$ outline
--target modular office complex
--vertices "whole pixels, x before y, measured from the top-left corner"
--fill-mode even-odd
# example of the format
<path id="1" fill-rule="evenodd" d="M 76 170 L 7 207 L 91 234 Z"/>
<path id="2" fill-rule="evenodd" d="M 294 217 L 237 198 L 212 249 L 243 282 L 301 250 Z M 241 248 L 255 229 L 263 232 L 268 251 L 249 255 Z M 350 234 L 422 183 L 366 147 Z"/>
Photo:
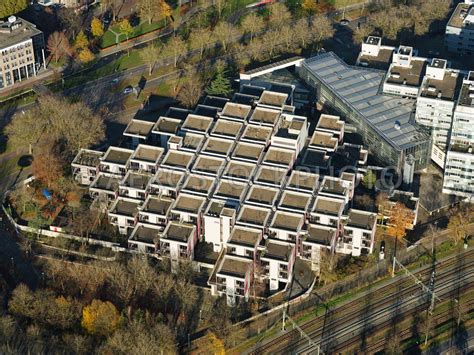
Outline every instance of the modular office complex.
<path id="1" fill-rule="evenodd" d="M 406 98 L 389 95 L 381 92 L 385 77 L 385 71 L 349 66 L 333 53 L 329 52 L 305 60 L 299 69 L 299 76 L 315 89 L 319 103 L 339 113 L 354 125 L 372 154 L 383 163 L 393 166 L 399 171 L 403 171 L 410 160 L 408 156 L 414 157 L 415 170 L 423 170 L 429 162 L 430 136 L 412 120 L 412 113 L 414 109 L 414 101 Z"/>

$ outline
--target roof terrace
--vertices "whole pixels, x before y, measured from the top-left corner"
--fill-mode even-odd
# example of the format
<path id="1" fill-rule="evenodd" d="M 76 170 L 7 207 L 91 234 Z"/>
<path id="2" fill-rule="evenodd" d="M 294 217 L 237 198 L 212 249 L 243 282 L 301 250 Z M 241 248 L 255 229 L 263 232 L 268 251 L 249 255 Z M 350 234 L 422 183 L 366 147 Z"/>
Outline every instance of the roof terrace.
<path id="1" fill-rule="evenodd" d="M 152 122 L 145 121 L 134 119 L 133 118 L 127 126 L 123 133 L 123 135 L 127 136 L 131 136 L 140 138 L 145 139 L 148 137 L 152 130 L 155 124 Z"/>
<path id="2" fill-rule="evenodd" d="M 201 210 L 206 200 L 204 197 L 196 196 L 184 193 L 180 193 L 178 197 L 175 201 L 172 206 L 172 210 L 177 211 L 195 214 L 198 214 Z"/>
<path id="3" fill-rule="evenodd" d="M 193 237 L 196 227 L 196 226 L 189 224 L 181 223 L 172 221 L 168 223 L 168 224 L 164 231 L 162 239 L 173 240 L 182 243 L 187 243 L 189 239 Z"/>
<path id="4" fill-rule="evenodd" d="M 211 117 L 197 115 L 193 114 L 189 114 L 183 124 L 181 128 L 184 131 L 192 131 L 204 134 L 208 132 L 209 132 L 211 126 L 213 122 L 213 118 Z"/>

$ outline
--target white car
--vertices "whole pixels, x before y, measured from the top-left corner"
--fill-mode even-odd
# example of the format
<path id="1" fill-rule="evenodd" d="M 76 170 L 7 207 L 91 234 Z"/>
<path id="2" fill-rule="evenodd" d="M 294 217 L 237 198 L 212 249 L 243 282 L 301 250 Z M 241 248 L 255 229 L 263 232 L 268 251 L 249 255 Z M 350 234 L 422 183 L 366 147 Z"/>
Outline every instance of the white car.
<path id="1" fill-rule="evenodd" d="M 133 92 L 133 88 L 130 86 L 128 86 L 124 88 L 123 93 L 124 94 L 126 95 L 131 93 Z"/>

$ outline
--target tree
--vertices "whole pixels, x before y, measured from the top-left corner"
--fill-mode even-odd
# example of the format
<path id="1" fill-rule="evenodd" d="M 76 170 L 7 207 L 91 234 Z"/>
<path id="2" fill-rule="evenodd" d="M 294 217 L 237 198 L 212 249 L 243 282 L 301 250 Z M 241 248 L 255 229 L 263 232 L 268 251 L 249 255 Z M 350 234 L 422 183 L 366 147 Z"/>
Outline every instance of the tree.
<path id="1" fill-rule="evenodd" d="M 65 32 L 60 32 L 56 31 L 51 34 L 48 39 L 47 46 L 48 51 L 49 51 L 52 58 L 56 63 L 63 57 L 71 55 L 72 51 L 69 41 L 64 33 Z"/>
<path id="2" fill-rule="evenodd" d="M 157 46 L 155 42 L 151 42 L 140 52 L 140 56 L 143 61 L 148 64 L 149 70 L 149 75 L 151 75 L 153 70 L 153 68 L 161 52 L 161 47 Z"/>
<path id="3" fill-rule="evenodd" d="M 89 48 L 85 48 L 81 50 L 78 55 L 78 58 L 81 63 L 85 64 L 89 63 L 95 59 L 95 57 L 91 50 Z"/>
<path id="4" fill-rule="evenodd" d="M 396 202 L 391 208 L 389 215 L 389 221 L 387 225 L 387 234 L 397 239 L 403 239 L 406 235 L 406 230 L 412 227 L 414 218 L 413 211 L 407 208 L 404 204 L 400 202 Z"/>
<path id="5" fill-rule="evenodd" d="M 151 24 L 154 18 L 160 13 L 161 7 L 159 1 L 155 0 L 138 0 L 137 3 L 137 9 L 140 19 L 145 19 L 147 20 L 149 24 Z"/>
<path id="6" fill-rule="evenodd" d="M 31 206 L 34 205 L 34 200 L 33 200 L 35 193 L 34 189 L 22 183 L 16 186 L 16 187 L 10 194 L 11 199 L 13 200 L 15 205 L 17 209 L 21 209 L 25 213 L 27 206 Z"/>
<path id="7" fill-rule="evenodd" d="M 94 37 L 98 38 L 103 36 L 104 32 L 104 27 L 102 21 L 100 21 L 97 17 L 93 17 L 92 21 L 91 22 L 91 32 Z"/>
<path id="8" fill-rule="evenodd" d="M 133 33 L 133 28 L 128 19 L 124 19 L 119 23 L 119 27 L 120 33 L 124 34 L 128 40 L 130 35 Z"/>
<path id="9" fill-rule="evenodd" d="M 325 286 L 328 283 L 336 281 L 338 277 L 336 270 L 337 262 L 337 255 L 330 250 L 324 248 L 320 248 L 320 278 L 324 283 Z"/>
<path id="10" fill-rule="evenodd" d="M 226 4 L 226 0 L 213 0 L 214 8 L 216 9 L 217 15 L 217 19 L 220 20 L 222 15 L 222 13 L 224 9 Z"/>
<path id="11" fill-rule="evenodd" d="M 104 302 L 100 300 L 94 299 L 90 305 L 84 307 L 81 325 L 89 334 L 103 336 L 107 336 L 113 333 L 118 327 L 120 320 L 120 316 L 115 306 L 109 301 Z"/>
<path id="12" fill-rule="evenodd" d="M 212 38 L 212 33 L 209 28 L 197 28 L 192 30 L 189 39 L 190 42 L 192 47 L 194 47 L 199 48 L 200 52 L 200 57 L 202 60 L 205 49 L 208 44 L 209 44 Z"/>
<path id="13" fill-rule="evenodd" d="M 212 354 L 217 355 L 225 355 L 225 348 L 224 344 L 213 332 L 209 332 L 207 336 L 211 349 Z"/>
<path id="14" fill-rule="evenodd" d="M 185 107 L 190 108 L 194 107 L 198 102 L 203 92 L 204 86 L 201 78 L 194 68 L 192 68 L 187 70 L 183 76 L 185 79 L 181 85 L 177 97 L 179 102 L 181 102 Z"/>
<path id="15" fill-rule="evenodd" d="M 314 17 L 311 23 L 311 30 L 312 28 L 311 34 L 312 34 L 311 38 L 314 43 L 319 47 L 322 42 L 333 36 L 334 30 L 330 21 L 328 17 L 323 15 L 319 15 Z"/>
<path id="16" fill-rule="evenodd" d="M 28 4 L 28 0 L 3 0 L 1 1 L 0 2 L 0 18 L 5 18 L 11 15 L 15 15 L 17 13 L 22 11 L 27 8 Z"/>
<path id="17" fill-rule="evenodd" d="M 50 95 L 38 98 L 38 115 L 45 123 L 46 130 L 55 141 L 62 143 L 65 151 L 73 155 L 81 148 L 87 148 L 101 141 L 105 135 L 105 127 L 102 118 L 94 113 L 91 109 L 82 102 L 69 103 L 66 99 Z"/>
<path id="18" fill-rule="evenodd" d="M 120 8 L 123 3 L 123 0 L 102 0 L 101 2 L 101 6 L 104 12 L 106 9 L 110 9 L 112 10 L 113 20 L 116 20 L 117 14 Z"/>
<path id="19" fill-rule="evenodd" d="M 36 178 L 49 188 L 55 185 L 56 181 L 63 175 L 64 165 L 56 152 L 53 152 L 53 148 L 48 144 L 36 152 L 35 152 L 33 161 L 32 166 L 33 173 Z"/>
<path id="20" fill-rule="evenodd" d="M 68 31 L 68 33 L 71 33 L 73 39 L 75 38 L 77 33 L 81 30 L 82 24 L 82 17 L 73 10 L 68 8 L 61 8 L 58 14 L 59 20 L 64 31 Z"/>
<path id="21" fill-rule="evenodd" d="M 227 50 L 229 44 L 236 36 L 238 32 L 237 31 L 232 24 L 222 21 L 224 22 L 219 22 L 214 29 L 213 34 L 216 39 L 220 42 L 225 53 Z"/>
<path id="22" fill-rule="evenodd" d="M 371 26 L 367 25 L 362 25 L 358 27 L 353 31 L 353 39 L 354 43 L 358 44 L 362 43 L 365 39 L 366 38 L 372 33 L 373 29 Z"/>
<path id="23" fill-rule="evenodd" d="M 89 209 L 82 209 L 75 213 L 74 214 L 73 222 L 72 226 L 72 230 L 74 234 L 79 236 L 88 240 L 90 234 L 94 229 L 97 223 L 98 219 L 97 213 Z"/>
<path id="24" fill-rule="evenodd" d="M 316 12 L 317 8 L 317 5 L 315 0 L 303 0 L 302 4 L 301 5 L 302 9 L 310 15 L 312 15 Z"/>
<path id="25" fill-rule="evenodd" d="M 151 321 L 149 325 L 145 320 L 137 316 L 128 322 L 125 327 L 118 329 L 107 341 L 105 346 L 110 352 L 124 354 L 177 354 L 176 341 L 175 336 L 168 326 L 162 323 L 155 321 Z"/>
<path id="26" fill-rule="evenodd" d="M 244 71 L 246 66 L 250 64 L 250 60 L 249 49 L 248 47 L 242 44 L 237 45 L 233 53 L 233 61 L 238 68 L 240 72 Z"/>
<path id="27" fill-rule="evenodd" d="M 307 43 L 311 37 L 310 28 L 309 28 L 307 19 L 303 18 L 298 20 L 295 24 L 292 29 L 293 33 L 293 41 L 299 46 L 303 48 L 305 48 L 307 44 Z"/>
<path id="28" fill-rule="evenodd" d="M 257 15 L 256 13 L 252 12 L 243 19 L 241 23 L 241 27 L 244 33 L 249 33 L 250 35 L 250 41 L 252 41 L 255 35 L 262 31 L 265 25 L 263 20 L 262 17 Z"/>
<path id="29" fill-rule="evenodd" d="M 468 226 L 474 222 L 472 207 L 466 206 L 461 205 L 457 207 L 450 210 L 449 216 L 448 229 L 451 233 L 449 234 L 454 242 L 456 246 L 458 242 L 459 242 L 465 239 L 469 234 L 469 230 Z"/>
<path id="30" fill-rule="evenodd" d="M 377 178 L 376 174 L 371 170 L 368 170 L 366 174 L 364 176 L 362 180 L 362 183 L 364 187 L 370 190 L 371 190 L 374 188 Z"/>
<path id="31" fill-rule="evenodd" d="M 283 39 L 281 38 L 281 34 L 279 30 L 280 29 L 273 29 L 265 32 L 265 34 L 261 37 L 263 47 L 262 50 L 266 52 L 267 59 L 270 59 L 278 53 Z"/>
<path id="32" fill-rule="evenodd" d="M 46 127 L 46 121 L 37 115 L 38 111 L 37 109 L 32 109 L 20 114 L 15 115 L 9 124 L 5 127 L 4 131 L 9 140 L 13 145 L 20 146 L 28 146 L 28 150 L 30 155 L 32 154 L 32 146 L 38 142 Z"/>
<path id="33" fill-rule="evenodd" d="M 89 41 L 87 37 L 84 33 L 83 31 L 80 31 L 77 36 L 74 42 L 74 45 L 76 49 L 81 50 L 89 47 Z"/>
<path id="34" fill-rule="evenodd" d="M 269 18 L 269 25 L 274 28 L 279 28 L 284 25 L 289 23 L 291 20 L 291 14 L 287 7 L 282 3 L 273 3 L 269 8 L 270 15 Z"/>
<path id="35" fill-rule="evenodd" d="M 232 91 L 229 79 L 226 76 L 226 71 L 224 65 L 216 65 L 216 73 L 214 78 L 206 90 L 207 94 L 209 95 L 228 96 Z"/>
<path id="36" fill-rule="evenodd" d="M 174 67 L 178 67 L 177 66 L 179 59 L 187 53 L 187 46 L 185 41 L 183 40 L 178 36 L 172 36 L 168 41 L 165 47 L 164 51 L 172 55 L 174 59 Z"/>
<path id="37" fill-rule="evenodd" d="M 159 1 L 160 11 L 162 15 L 165 20 L 165 24 L 166 23 L 168 19 L 172 17 L 172 9 L 170 5 L 164 0 L 161 0 Z"/>

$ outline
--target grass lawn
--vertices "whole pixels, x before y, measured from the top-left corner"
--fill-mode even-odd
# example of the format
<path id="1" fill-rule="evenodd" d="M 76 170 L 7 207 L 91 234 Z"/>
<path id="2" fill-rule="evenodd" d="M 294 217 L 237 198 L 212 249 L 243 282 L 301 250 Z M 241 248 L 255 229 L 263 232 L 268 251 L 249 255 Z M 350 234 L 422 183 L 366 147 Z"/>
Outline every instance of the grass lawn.
<path id="1" fill-rule="evenodd" d="M 0 169 L 0 180 L 20 170 L 21 169 L 18 165 L 18 157 L 15 157 L 5 161 L 2 161 Z"/>
<path id="2" fill-rule="evenodd" d="M 129 37 L 129 39 L 148 33 L 161 28 L 165 26 L 165 21 L 166 20 L 162 19 L 154 23 L 149 24 L 148 22 L 144 22 L 133 28 L 133 32 Z M 116 35 L 112 31 L 112 30 L 116 33 L 120 33 L 120 29 L 118 24 L 113 26 L 109 30 L 105 32 L 101 39 L 100 46 L 101 48 L 105 48 L 116 44 Z M 127 39 L 124 34 L 120 34 L 118 37 L 119 42 L 123 42 Z"/>

